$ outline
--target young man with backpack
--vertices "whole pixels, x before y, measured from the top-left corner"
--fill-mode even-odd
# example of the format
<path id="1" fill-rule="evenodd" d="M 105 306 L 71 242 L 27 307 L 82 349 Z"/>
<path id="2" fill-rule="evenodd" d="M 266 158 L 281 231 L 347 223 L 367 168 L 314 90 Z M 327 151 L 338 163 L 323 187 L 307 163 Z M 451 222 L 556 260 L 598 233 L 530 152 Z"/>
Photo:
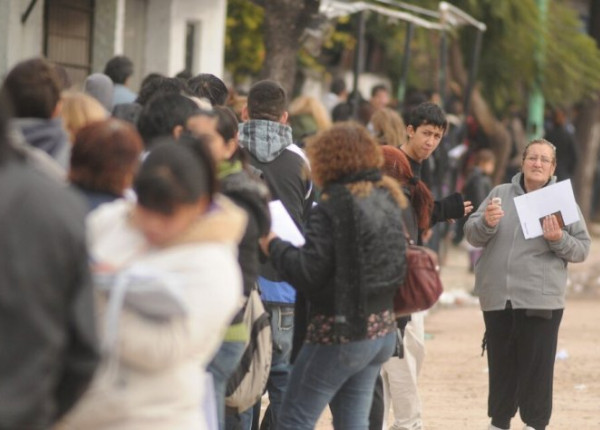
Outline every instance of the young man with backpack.
<path id="1" fill-rule="evenodd" d="M 285 90 L 276 81 L 264 80 L 254 84 L 249 91 L 247 105 L 243 110 L 242 115 L 244 122 L 240 128 L 240 144 L 249 157 L 251 165 L 260 170 L 263 174 L 273 200 L 280 200 L 298 228 L 302 231 L 304 221 L 313 201 L 308 162 L 301 149 L 292 143 L 291 129 L 287 124 L 288 114 L 286 110 L 287 103 Z M 271 369 L 267 387 L 271 404 L 265 419 L 270 423 L 275 423 L 291 370 L 290 362 L 294 340 L 294 309 L 297 299 L 299 307 L 304 301 L 296 293 L 292 286 L 284 282 L 269 262 L 261 265 L 260 274 L 258 282 L 264 304 L 270 314 L 273 340 L 273 351 Z M 295 341 L 300 342 L 299 336 Z"/>

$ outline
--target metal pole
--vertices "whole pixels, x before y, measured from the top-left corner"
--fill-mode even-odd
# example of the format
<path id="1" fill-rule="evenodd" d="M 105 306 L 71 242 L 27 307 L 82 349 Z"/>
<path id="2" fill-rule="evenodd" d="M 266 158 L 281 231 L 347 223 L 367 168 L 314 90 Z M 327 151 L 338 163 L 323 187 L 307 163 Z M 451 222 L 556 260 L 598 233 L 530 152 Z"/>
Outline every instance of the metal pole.
<path id="1" fill-rule="evenodd" d="M 447 32 L 443 29 L 441 33 L 440 48 L 440 61 L 439 84 L 439 93 L 442 105 L 444 107 L 446 100 L 446 85 L 447 67 L 448 49 Z"/>
<path id="2" fill-rule="evenodd" d="M 360 100 L 358 85 L 359 77 L 364 68 L 365 44 L 364 46 L 365 33 L 366 13 L 365 11 L 361 11 L 358 16 L 357 39 L 354 61 L 353 89 L 354 94 L 352 102 L 353 114 L 356 117 Z"/>
<path id="3" fill-rule="evenodd" d="M 545 51 L 545 41 L 543 32 L 539 32 L 536 50 L 534 54 L 534 59 L 536 70 L 536 75 L 531 93 L 529 99 L 527 129 L 528 137 L 531 139 L 542 137 L 544 133 L 543 122 L 544 124 L 544 110 L 545 102 L 541 86 L 542 86 Z M 547 13 L 547 0 L 536 0 L 539 13 L 539 19 L 541 24 L 541 28 L 545 28 Z"/>
<path id="4" fill-rule="evenodd" d="M 468 78 L 467 86 L 464 97 L 464 114 L 466 118 L 469 114 L 471 93 L 475 84 L 476 76 L 478 68 L 482 41 L 483 31 L 477 30 L 474 50 L 473 52 L 473 56 L 471 60 L 471 65 Z"/>
<path id="5" fill-rule="evenodd" d="M 411 21 L 407 23 L 406 31 L 403 57 L 401 67 L 401 73 L 400 78 L 398 83 L 397 96 L 400 111 L 404 103 L 405 94 L 406 90 L 406 85 L 409 66 L 411 53 L 411 43 L 414 33 L 414 25 Z"/>

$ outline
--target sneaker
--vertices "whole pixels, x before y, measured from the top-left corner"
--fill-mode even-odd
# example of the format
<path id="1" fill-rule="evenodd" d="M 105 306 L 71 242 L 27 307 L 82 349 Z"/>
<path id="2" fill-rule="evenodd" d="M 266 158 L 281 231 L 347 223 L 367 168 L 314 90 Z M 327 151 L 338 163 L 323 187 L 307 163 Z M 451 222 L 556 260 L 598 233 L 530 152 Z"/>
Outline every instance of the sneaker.
<path id="1" fill-rule="evenodd" d="M 490 423 L 488 430 L 505 430 L 507 429 L 502 429 L 495 426 L 491 424 Z"/>

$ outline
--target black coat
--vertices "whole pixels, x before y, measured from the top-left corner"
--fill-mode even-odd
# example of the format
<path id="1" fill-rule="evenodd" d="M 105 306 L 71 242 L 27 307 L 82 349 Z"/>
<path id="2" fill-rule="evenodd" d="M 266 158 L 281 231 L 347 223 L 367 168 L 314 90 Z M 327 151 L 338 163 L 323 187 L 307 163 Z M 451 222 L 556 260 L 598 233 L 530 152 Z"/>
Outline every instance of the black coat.
<path id="1" fill-rule="evenodd" d="M 403 281 L 405 270 L 402 211 L 386 189 L 376 188 L 366 197 L 352 196 L 355 216 L 352 228 L 355 234 L 340 231 L 339 214 L 335 212 L 335 199 L 325 191 L 319 204 L 310 213 L 305 232 L 306 244 L 300 248 L 280 239 L 273 240 L 269 247 L 270 259 L 277 270 L 284 279 L 304 294 L 310 305 L 310 315 L 338 315 L 339 307 L 336 301 L 341 290 L 349 297 L 350 307 L 341 311 L 345 315 L 356 316 L 350 335 L 351 341 L 360 339 L 367 322 L 362 317 L 371 314 L 393 309 L 393 299 L 396 289 Z M 347 249 L 356 250 L 354 258 L 348 258 Z M 364 314 L 356 313 L 359 307 L 364 307 Z M 357 273 L 356 278 L 348 277 L 348 273 Z"/>
<path id="2" fill-rule="evenodd" d="M 260 268 L 258 239 L 269 232 L 271 222 L 268 204 L 269 193 L 265 185 L 246 171 L 241 171 L 227 176 L 221 180 L 221 192 L 228 197 L 246 212 L 248 219 L 246 230 L 239 246 L 238 260 L 242 271 L 244 294 L 248 297 L 257 280 Z"/>
<path id="3" fill-rule="evenodd" d="M 0 223 L 2 230 L 0 237 L 0 362 L 0 429 L 46 429 L 75 404 L 90 382 L 99 359 L 95 327 L 95 315 L 86 248 L 84 218 L 86 210 L 84 202 L 62 185 L 34 170 L 24 162 L 11 160 L 0 165 Z"/>

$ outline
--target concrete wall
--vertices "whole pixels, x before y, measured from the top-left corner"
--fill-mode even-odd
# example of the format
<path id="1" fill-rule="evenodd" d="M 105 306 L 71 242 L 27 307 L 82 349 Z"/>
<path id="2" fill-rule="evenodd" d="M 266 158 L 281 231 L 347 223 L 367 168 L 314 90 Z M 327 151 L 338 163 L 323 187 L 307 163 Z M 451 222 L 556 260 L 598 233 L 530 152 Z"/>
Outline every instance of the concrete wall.
<path id="1" fill-rule="evenodd" d="M 14 65 L 22 60 L 43 54 L 43 19 L 44 1 L 38 1 L 28 18 L 25 24 L 21 24 L 21 16 L 28 7 L 30 0 L 2 0 L 0 3 L 0 77 L 3 77 Z"/>
<path id="2" fill-rule="evenodd" d="M 108 59 L 118 54 L 125 54 L 134 61 L 135 70 L 131 86 L 136 91 L 142 78 L 151 71 L 172 76 L 185 68 L 185 50 L 186 26 L 188 22 L 198 22 L 198 33 L 193 73 L 211 73 L 223 77 L 226 6 L 227 0 L 96 0 L 95 5 L 92 44 L 92 72 L 102 72 Z M 25 25 L 21 25 L 20 18 L 31 0 L 0 0 L 0 75 L 4 75 L 12 66 L 23 59 L 43 54 L 43 20 L 44 0 L 38 1 Z"/>
<path id="3" fill-rule="evenodd" d="M 115 55 L 115 47 L 116 29 L 118 6 L 118 0 L 104 0 L 95 2 L 94 21 L 94 26 L 92 38 L 92 72 L 102 72 L 107 61 Z"/>
<path id="4" fill-rule="evenodd" d="M 172 0 L 170 73 L 174 74 L 184 69 L 185 63 L 185 46 L 186 26 L 187 22 L 197 22 L 200 32 L 198 36 L 196 59 L 192 72 L 193 74 L 202 73 L 210 73 L 223 77 L 225 32 L 226 0 Z"/>
<path id="5" fill-rule="evenodd" d="M 146 42 L 144 35 L 146 34 L 147 14 L 147 0 L 127 0 L 125 7 L 125 16 L 123 32 L 123 53 L 133 61 L 134 65 L 134 73 L 130 80 L 129 86 L 135 91 L 138 91 L 141 81 L 147 72 L 146 67 L 146 54 L 145 50 Z"/>
<path id="6" fill-rule="evenodd" d="M 171 59 L 170 58 L 171 34 L 169 30 L 172 12 L 172 0 L 148 0 L 145 43 L 145 74 L 153 72 L 172 75 L 171 70 L 175 68 L 170 66 Z"/>

